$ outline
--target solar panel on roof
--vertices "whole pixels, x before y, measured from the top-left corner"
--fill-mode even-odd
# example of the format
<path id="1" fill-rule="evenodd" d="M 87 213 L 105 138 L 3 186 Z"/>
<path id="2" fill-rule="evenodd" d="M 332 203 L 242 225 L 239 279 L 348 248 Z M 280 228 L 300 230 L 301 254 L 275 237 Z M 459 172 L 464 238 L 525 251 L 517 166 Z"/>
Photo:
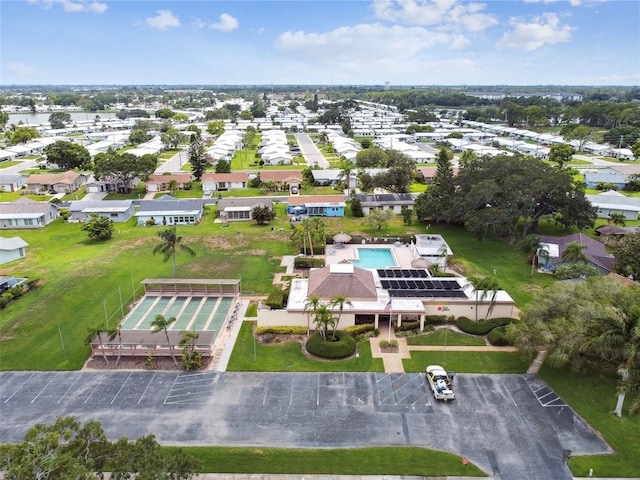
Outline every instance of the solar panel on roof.
<path id="1" fill-rule="evenodd" d="M 388 289 L 390 288 L 390 284 L 388 280 L 381 280 L 381 285 L 383 289 Z"/>
<path id="2" fill-rule="evenodd" d="M 386 271 L 381 269 L 378 269 L 377 272 L 379 277 L 382 278 L 386 278 Z"/>

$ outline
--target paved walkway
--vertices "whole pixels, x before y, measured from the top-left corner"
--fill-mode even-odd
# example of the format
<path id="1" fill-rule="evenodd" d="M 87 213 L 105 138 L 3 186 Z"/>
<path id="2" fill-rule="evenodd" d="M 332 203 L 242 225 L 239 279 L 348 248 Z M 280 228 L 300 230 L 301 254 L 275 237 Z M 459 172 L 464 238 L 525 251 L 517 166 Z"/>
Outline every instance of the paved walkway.
<path id="1" fill-rule="evenodd" d="M 378 337 L 370 338 L 371 351 L 373 358 L 382 358 L 384 366 L 385 373 L 404 373 L 403 359 L 411 358 L 410 351 L 442 351 L 445 347 L 437 345 L 431 346 L 426 346 L 408 345 L 405 337 L 396 337 L 394 330 L 389 333 L 389 327 L 386 323 L 380 326 L 380 333 Z M 502 347 L 498 346 L 487 345 L 485 346 L 446 346 L 446 351 L 462 351 L 467 352 L 471 351 L 492 352 L 502 351 L 505 352 L 515 352 L 517 348 L 510 346 L 506 346 Z M 398 344 L 398 348 L 396 352 L 382 352 L 380 346 L 380 341 L 385 340 L 395 340 Z M 458 330 L 453 327 L 452 330 Z"/>

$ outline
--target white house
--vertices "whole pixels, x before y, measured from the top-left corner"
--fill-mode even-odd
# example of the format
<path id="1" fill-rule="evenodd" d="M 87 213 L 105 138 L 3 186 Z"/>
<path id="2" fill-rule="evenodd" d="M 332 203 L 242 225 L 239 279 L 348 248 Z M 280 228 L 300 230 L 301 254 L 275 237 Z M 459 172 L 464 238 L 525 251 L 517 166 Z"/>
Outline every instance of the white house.
<path id="1" fill-rule="evenodd" d="M 8 238 L 4 237 L 0 237 L 0 264 L 8 263 L 25 257 L 26 253 L 25 248 L 29 244 L 19 237 L 14 237 Z"/>
<path id="2" fill-rule="evenodd" d="M 21 190 L 24 184 L 26 184 L 27 176 L 20 174 L 15 174 L 11 175 L 0 175 L 0 191 L 5 192 L 13 192 Z"/>
<path id="3" fill-rule="evenodd" d="M 25 198 L 21 198 L 9 203 L 0 203 L 0 229 L 36 228 L 43 227 L 55 220 L 58 216 L 58 210 L 54 205 L 48 202 L 40 202 Z"/>
<path id="4" fill-rule="evenodd" d="M 599 194 L 587 194 L 585 196 L 593 206 L 597 208 L 597 212 L 598 218 L 609 218 L 613 214 L 622 214 L 626 220 L 637 220 L 640 213 L 640 198 L 636 197 L 628 197 L 620 193 L 613 190 L 609 190 Z"/>

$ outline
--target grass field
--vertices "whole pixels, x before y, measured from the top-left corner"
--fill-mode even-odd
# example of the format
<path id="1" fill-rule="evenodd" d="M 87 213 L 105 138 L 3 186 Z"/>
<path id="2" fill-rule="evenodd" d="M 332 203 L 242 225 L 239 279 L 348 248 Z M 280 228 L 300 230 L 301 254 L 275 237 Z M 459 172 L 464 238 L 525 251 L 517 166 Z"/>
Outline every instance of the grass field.
<path id="1" fill-rule="evenodd" d="M 228 371 L 273 371 L 320 372 L 365 372 L 369 371 L 384 372 L 382 359 L 372 359 L 370 345 L 367 341 L 358 344 L 359 358 L 354 357 L 343 360 L 329 361 L 311 359 L 302 353 L 302 346 L 300 342 L 292 341 L 274 344 L 264 345 L 254 340 L 253 331 L 253 321 L 244 321 L 227 368 Z"/>
<path id="2" fill-rule="evenodd" d="M 443 351 L 411 351 L 411 358 L 402 360 L 405 372 L 424 372 L 425 366 L 435 364 L 457 373 L 479 373 L 496 374 L 513 373 L 518 374 L 525 373 L 529 365 L 528 361 L 521 359 L 517 353 L 505 352 L 468 352 L 446 351 L 443 347 Z"/>
<path id="3" fill-rule="evenodd" d="M 461 333 L 444 328 L 441 328 L 429 333 L 415 336 L 406 337 L 407 345 L 443 346 L 445 345 L 452 346 L 485 346 L 486 344 L 483 338 L 473 335 Z"/>
<path id="4" fill-rule="evenodd" d="M 386 447 L 379 447 L 344 449 L 290 449 L 221 447 L 217 448 L 199 447 L 189 447 L 181 448 L 184 452 L 197 458 L 202 462 L 201 472 L 240 473 L 255 473 L 278 474 L 283 473 L 304 475 L 305 474 L 378 475 L 441 476 L 487 476 L 480 469 L 471 463 L 464 467 L 461 457 L 449 453 L 413 447 Z"/>
<path id="5" fill-rule="evenodd" d="M 598 431 L 615 451 L 613 455 L 580 456 L 571 458 L 569 464 L 576 477 L 587 477 L 591 468 L 595 477 L 640 477 L 640 415 L 629 416 L 628 408 L 630 401 L 628 396 L 622 418 L 612 416 L 617 401 L 617 376 L 614 371 L 607 373 L 588 368 L 584 373 L 577 373 L 562 369 L 554 369 L 544 366 L 540 372 L 540 376 L 579 414 L 594 428 Z"/>

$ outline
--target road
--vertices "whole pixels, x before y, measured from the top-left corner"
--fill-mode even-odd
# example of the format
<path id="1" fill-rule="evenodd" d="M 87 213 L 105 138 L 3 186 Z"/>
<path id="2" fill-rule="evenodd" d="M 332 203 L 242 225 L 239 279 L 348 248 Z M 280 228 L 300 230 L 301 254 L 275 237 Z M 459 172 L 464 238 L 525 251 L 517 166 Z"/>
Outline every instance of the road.
<path id="1" fill-rule="evenodd" d="M 300 148 L 301 153 L 310 167 L 318 166 L 323 169 L 331 168 L 329 163 L 308 134 L 302 133 L 298 133 L 294 135 Z"/>
<path id="2" fill-rule="evenodd" d="M 612 453 L 600 437 L 535 375 L 457 375 L 455 382 L 456 400 L 448 403 L 434 402 L 422 374 L 352 373 L 269 373 L 128 371 L 79 372 L 0 372 L 0 443 L 19 441 L 29 427 L 38 422 L 52 422 L 57 416 L 72 415 L 82 421 L 93 419 L 100 421 L 108 437 L 113 440 L 125 435 L 130 440 L 152 432 L 161 444 L 176 445 L 335 448 L 374 446 L 409 446 L 431 448 L 466 456 L 495 479 L 516 480 L 539 478 L 560 480 L 573 478 L 566 464 L 566 455 Z"/>

